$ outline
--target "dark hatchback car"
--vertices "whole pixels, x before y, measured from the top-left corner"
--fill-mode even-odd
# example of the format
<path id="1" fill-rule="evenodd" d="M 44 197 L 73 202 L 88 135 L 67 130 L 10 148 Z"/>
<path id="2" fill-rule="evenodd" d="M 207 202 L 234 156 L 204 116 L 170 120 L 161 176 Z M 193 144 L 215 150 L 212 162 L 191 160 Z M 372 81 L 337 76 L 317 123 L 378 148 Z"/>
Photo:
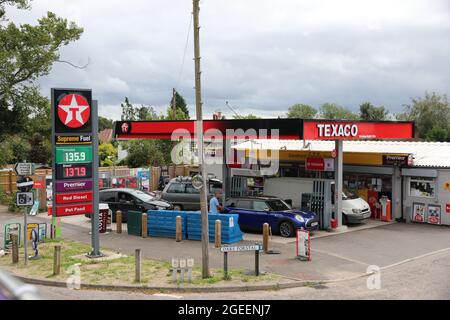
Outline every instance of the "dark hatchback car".
<path id="1" fill-rule="evenodd" d="M 284 237 L 290 237 L 295 236 L 297 229 L 316 230 L 319 228 L 319 220 L 315 213 L 308 211 L 298 210 L 294 210 L 284 201 L 278 198 L 269 196 L 260 196 L 258 197 L 251 197 L 231 198 L 227 200 L 224 212 L 238 214 L 239 218 L 238 222 L 241 229 L 246 230 L 261 231 L 264 223 L 268 223 L 274 232 L 279 234 Z"/>
<path id="2" fill-rule="evenodd" d="M 116 211 L 121 210 L 123 214 L 122 221 L 127 222 L 127 211 L 138 211 L 145 212 L 150 209 L 171 210 L 172 206 L 167 201 L 161 200 L 148 193 L 134 189 L 124 188 L 115 188 L 111 189 L 100 190 L 100 203 L 107 203 L 112 211 L 112 219 L 114 223 L 116 219 Z"/>

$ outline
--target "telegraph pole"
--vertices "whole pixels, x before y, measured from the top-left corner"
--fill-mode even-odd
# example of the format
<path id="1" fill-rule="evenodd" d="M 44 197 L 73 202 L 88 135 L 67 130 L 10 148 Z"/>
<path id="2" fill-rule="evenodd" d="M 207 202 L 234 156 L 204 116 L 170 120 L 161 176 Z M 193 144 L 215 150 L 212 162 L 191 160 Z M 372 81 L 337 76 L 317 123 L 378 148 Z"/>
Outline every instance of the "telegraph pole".
<path id="1" fill-rule="evenodd" d="M 201 97 L 201 82 L 200 59 L 199 18 L 199 0 L 193 0 L 193 11 L 194 45 L 195 77 L 195 89 L 196 111 L 196 115 L 197 119 L 196 124 L 197 144 L 198 148 L 199 170 L 202 178 L 203 185 L 200 191 L 201 223 L 202 221 L 202 278 L 207 278 L 210 276 L 209 269 L 209 241 L 207 197 L 207 190 L 206 177 L 204 165 L 203 138 L 202 100 Z"/>
<path id="2" fill-rule="evenodd" d="M 172 108 L 173 116 L 173 120 L 176 120 L 176 90 L 177 89 L 173 88 L 173 93 Z"/>

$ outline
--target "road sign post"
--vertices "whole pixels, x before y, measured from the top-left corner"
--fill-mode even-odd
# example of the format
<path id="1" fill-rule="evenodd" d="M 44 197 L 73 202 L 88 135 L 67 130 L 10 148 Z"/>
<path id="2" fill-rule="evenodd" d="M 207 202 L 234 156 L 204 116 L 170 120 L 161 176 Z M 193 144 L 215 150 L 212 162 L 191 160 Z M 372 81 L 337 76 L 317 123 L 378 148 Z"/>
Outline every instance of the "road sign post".
<path id="1" fill-rule="evenodd" d="M 259 260 L 259 253 L 263 250 L 263 246 L 257 243 L 253 245 L 233 246 L 223 246 L 219 249 L 224 255 L 224 280 L 228 280 L 229 279 L 228 268 L 228 253 L 231 252 L 255 251 L 255 261 L 254 272 L 255 276 L 259 276 L 260 273 L 259 269 L 260 265 Z"/>
<path id="2" fill-rule="evenodd" d="M 53 160 L 52 169 L 53 177 L 52 208 L 53 222 L 58 217 L 72 215 L 89 214 L 91 219 L 92 250 L 87 255 L 93 258 L 102 256 L 100 251 L 99 234 L 98 161 L 98 108 L 97 101 L 92 100 L 92 90 L 80 89 L 52 89 L 52 142 Z"/>

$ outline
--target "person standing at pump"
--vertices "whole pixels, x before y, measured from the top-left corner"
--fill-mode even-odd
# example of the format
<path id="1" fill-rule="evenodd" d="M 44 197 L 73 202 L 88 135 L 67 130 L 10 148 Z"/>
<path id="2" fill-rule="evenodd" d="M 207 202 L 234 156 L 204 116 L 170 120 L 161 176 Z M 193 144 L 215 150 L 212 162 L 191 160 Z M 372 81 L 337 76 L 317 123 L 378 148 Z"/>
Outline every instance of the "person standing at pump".
<path id="1" fill-rule="evenodd" d="M 209 213 L 213 214 L 217 214 L 221 212 L 223 210 L 223 206 L 219 204 L 221 203 L 218 201 L 222 198 L 222 194 L 220 191 L 216 191 L 214 197 L 212 197 L 209 203 L 210 209 L 209 208 Z"/>

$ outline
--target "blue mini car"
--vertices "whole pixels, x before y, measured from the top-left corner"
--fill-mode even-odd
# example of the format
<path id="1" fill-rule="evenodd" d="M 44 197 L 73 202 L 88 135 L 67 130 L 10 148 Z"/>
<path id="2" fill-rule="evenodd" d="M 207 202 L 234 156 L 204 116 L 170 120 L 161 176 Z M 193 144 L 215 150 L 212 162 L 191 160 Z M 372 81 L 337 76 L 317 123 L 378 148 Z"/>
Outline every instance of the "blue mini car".
<path id="1" fill-rule="evenodd" d="M 315 230 L 319 229 L 319 220 L 315 213 L 308 211 L 298 210 L 294 210 L 285 202 L 277 197 L 265 196 L 260 196 L 256 197 L 247 197 L 231 198 L 226 201 L 224 212 L 238 214 L 240 218 L 238 222 L 241 229 L 246 230 L 252 230 L 261 231 L 264 223 L 268 223 L 274 232 L 279 234 L 284 237 L 291 237 L 296 235 L 296 229 Z"/>

